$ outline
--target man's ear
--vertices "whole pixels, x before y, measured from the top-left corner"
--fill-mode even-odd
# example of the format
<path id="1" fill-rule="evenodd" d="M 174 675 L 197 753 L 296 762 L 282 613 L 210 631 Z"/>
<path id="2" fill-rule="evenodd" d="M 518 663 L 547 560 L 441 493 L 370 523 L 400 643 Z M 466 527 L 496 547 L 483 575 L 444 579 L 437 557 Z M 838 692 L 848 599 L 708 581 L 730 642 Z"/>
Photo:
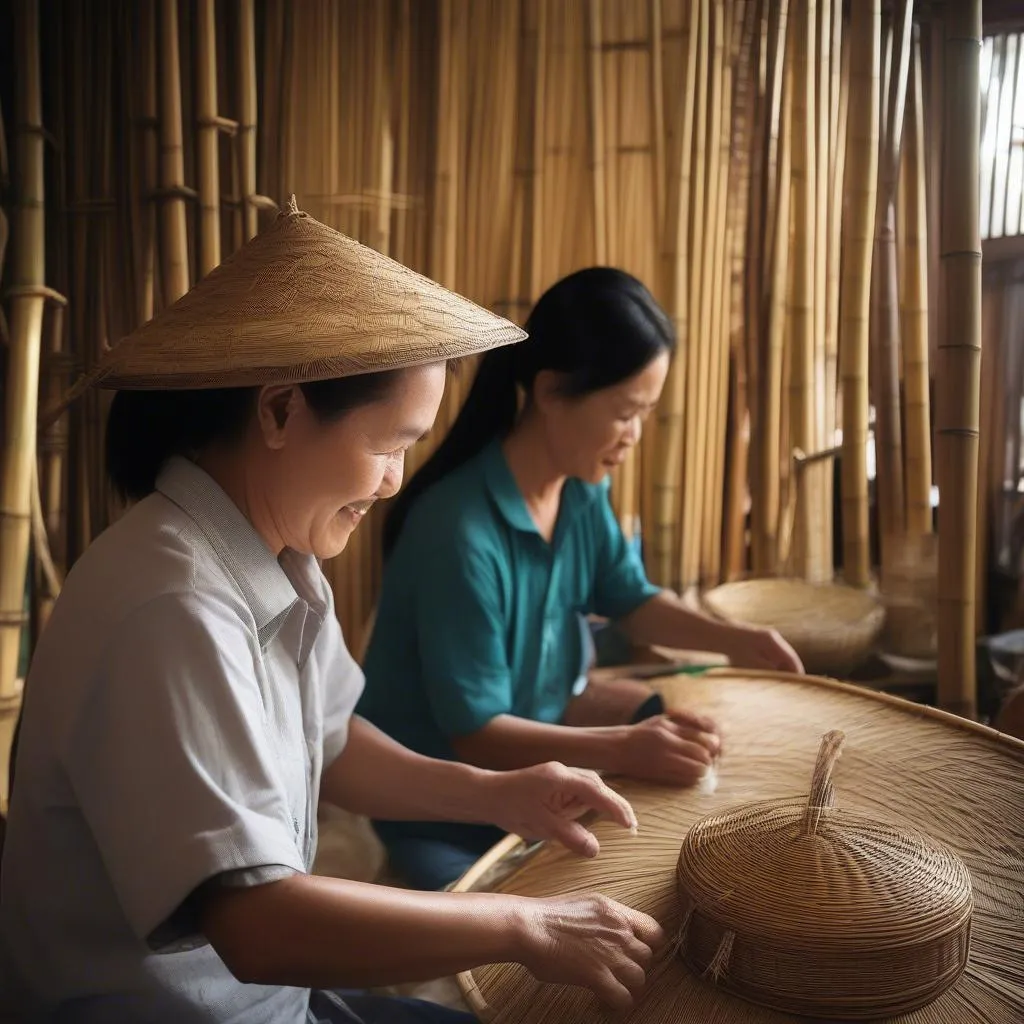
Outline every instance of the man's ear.
<path id="1" fill-rule="evenodd" d="M 299 407 L 304 401 L 301 390 L 296 384 L 270 385 L 261 388 L 257 402 L 257 418 L 263 438 L 268 447 L 277 450 L 284 446 L 288 427 Z"/>

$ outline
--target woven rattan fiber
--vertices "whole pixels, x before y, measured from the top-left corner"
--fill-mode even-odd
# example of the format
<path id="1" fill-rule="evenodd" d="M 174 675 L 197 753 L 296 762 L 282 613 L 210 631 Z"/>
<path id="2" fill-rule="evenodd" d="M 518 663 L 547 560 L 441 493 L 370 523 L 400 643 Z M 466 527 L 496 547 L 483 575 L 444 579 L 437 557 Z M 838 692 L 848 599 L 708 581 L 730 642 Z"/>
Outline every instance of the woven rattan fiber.
<path id="1" fill-rule="evenodd" d="M 710 612 L 726 620 L 776 629 L 794 648 L 800 656 L 807 671 L 814 674 L 841 675 L 855 667 L 871 650 L 884 623 L 885 609 L 872 595 L 860 590 L 836 584 L 815 584 L 796 579 L 765 578 L 740 581 L 719 586 L 704 595 L 703 600 Z"/>
<path id="2" fill-rule="evenodd" d="M 902 1024 L 1022 1024 L 1024 1012 L 1024 743 L 950 715 L 851 685 L 823 679 L 719 670 L 698 678 L 662 680 L 657 685 L 670 704 L 700 708 L 718 718 L 724 743 L 715 786 L 680 790 L 629 780 L 613 782 L 635 806 L 640 826 L 637 837 L 602 821 L 593 826 L 602 846 L 598 857 L 587 862 L 550 843 L 525 857 L 513 840 L 481 860 L 458 886 L 534 896 L 598 891 L 654 916 L 672 937 L 679 937 L 686 913 L 679 898 L 678 865 L 684 840 L 697 823 L 756 802 L 773 801 L 801 814 L 823 735 L 836 728 L 846 736 L 835 778 L 838 813 L 853 822 L 889 845 L 926 835 L 928 847 L 951 851 L 969 871 L 974 904 L 967 967 L 936 999 L 881 1019 Z M 752 1002 L 690 967 L 671 947 L 652 968 L 642 1001 L 620 1024 L 773 1024 L 840 1019 L 836 1015 L 813 1017 Z M 464 994 L 481 1020 L 513 1024 L 606 1024 L 609 1018 L 590 993 L 575 987 L 542 985 L 520 966 L 493 964 L 461 977 Z M 873 900 L 876 950 L 890 949 L 878 926 L 922 938 L 925 929 L 909 932 L 899 906 L 919 908 L 908 916 L 921 918 L 926 900 L 899 884 L 889 900 Z M 793 927 L 789 955 L 808 964 L 807 940 L 836 933 L 827 904 L 815 914 L 817 932 Z M 690 919 L 683 956 L 696 955 L 703 943 L 718 953 L 722 936 L 700 937 L 700 922 Z M 847 964 L 850 973 L 876 969 L 853 950 Z M 898 882 L 895 864 L 908 862 L 899 848 L 887 861 Z M 957 921 L 951 902 L 942 911 Z"/>
<path id="3" fill-rule="evenodd" d="M 692 969 L 740 996 L 789 1012 L 841 1020 L 875 1019 L 911 1011 L 934 1000 L 959 977 L 967 964 L 973 903 L 969 873 L 959 857 L 919 833 L 838 809 L 831 780 L 832 767 L 843 743 L 843 733 L 835 731 L 825 735 L 807 796 L 801 799 L 755 802 L 701 820 L 687 833 L 677 865 L 683 921 L 677 947 Z"/>

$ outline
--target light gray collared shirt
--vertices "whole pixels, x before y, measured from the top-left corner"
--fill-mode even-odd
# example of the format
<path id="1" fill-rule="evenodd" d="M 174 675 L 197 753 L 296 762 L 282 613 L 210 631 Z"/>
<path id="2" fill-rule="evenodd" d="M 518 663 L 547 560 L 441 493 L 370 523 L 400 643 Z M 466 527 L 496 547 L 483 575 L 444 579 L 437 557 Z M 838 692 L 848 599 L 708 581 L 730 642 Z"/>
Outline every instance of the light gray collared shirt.
<path id="1" fill-rule="evenodd" d="M 299 1024 L 306 1020 L 307 990 L 240 985 L 199 933 L 188 912 L 190 893 L 215 876 L 243 885 L 311 869 L 316 851 L 316 811 L 322 769 L 340 754 L 364 678 L 342 641 L 329 586 L 315 560 L 288 550 L 276 559 L 229 497 L 194 463 L 174 458 L 160 475 L 157 492 L 139 503 L 92 545 L 71 571 L 33 659 L 28 684 L 0 889 L 0 937 L 7 983 L 21 993 L 22 1010 L 78 1022 Z"/>

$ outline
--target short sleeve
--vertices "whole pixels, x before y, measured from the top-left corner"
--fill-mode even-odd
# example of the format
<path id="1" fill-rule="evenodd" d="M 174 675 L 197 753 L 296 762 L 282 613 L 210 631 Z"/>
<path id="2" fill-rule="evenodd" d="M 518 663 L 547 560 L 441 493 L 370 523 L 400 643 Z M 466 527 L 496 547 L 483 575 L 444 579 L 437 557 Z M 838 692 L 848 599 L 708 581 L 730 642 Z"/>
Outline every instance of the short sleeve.
<path id="1" fill-rule="evenodd" d="M 420 564 L 414 585 L 414 605 L 416 638 L 427 695 L 438 728 L 450 738 L 474 733 L 498 715 L 511 713 L 513 704 L 511 672 L 506 647 L 506 630 L 501 608 L 502 585 L 498 560 L 493 553 L 460 544 L 435 544 L 419 552 Z"/>
<path id="2" fill-rule="evenodd" d="M 268 744 L 252 648 L 244 621 L 229 606 L 190 595 L 165 595 L 138 609 L 120 625 L 71 724 L 64 752 L 65 766 L 80 809 L 90 829 L 126 918 L 139 939 L 147 939 L 202 883 L 226 871 L 276 865 L 304 872 L 294 825 L 275 770 L 275 757 Z"/>
<path id="3" fill-rule="evenodd" d="M 606 490 L 595 503 L 594 516 L 595 543 L 598 554 L 592 603 L 592 612 L 611 619 L 622 619 L 659 593 L 660 589 L 648 580 L 640 555 L 626 539 L 612 508 L 609 495 Z"/>

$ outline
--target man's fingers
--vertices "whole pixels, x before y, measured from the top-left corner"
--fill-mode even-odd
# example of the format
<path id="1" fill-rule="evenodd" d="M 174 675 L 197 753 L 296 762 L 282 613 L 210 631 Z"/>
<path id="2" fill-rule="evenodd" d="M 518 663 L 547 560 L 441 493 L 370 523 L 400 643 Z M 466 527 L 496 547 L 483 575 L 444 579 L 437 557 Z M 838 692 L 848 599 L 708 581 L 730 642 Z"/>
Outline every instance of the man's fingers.
<path id="1" fill-rule="evenodd" d="M 624 907 L 627 921 L 635 937 L 655 956 L 664 947 L 667 938 L 663 928 L 655 919 L 646 914 L 629 907 Z"/>
<path id="2" fill-rule="evenodd" d="M 634 996 L 629 990 L 615 975 L 609 967 L 600 967 L 589 987 L 603 1004 L 613 1010 L 622 1011 L 630 1010 L 635 1004 Z"/>

